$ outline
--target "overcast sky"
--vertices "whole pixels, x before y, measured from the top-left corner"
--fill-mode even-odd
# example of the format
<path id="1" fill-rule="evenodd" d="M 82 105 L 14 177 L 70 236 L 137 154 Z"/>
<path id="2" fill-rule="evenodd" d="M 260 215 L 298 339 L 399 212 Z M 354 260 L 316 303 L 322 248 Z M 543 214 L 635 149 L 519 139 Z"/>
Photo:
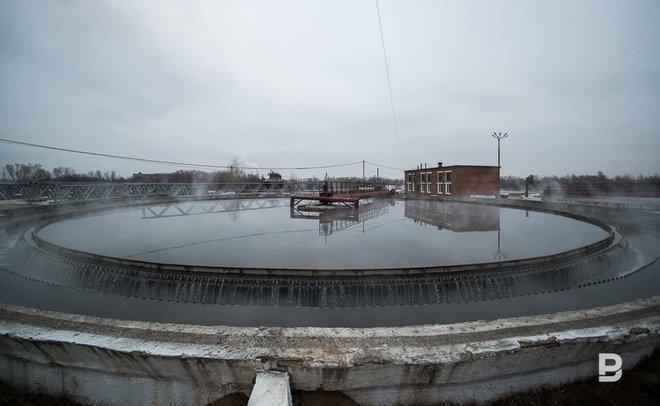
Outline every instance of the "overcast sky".
<path id="1" fill-rule="evenodd" d="M 165 160 L 227 165 L 234 157 L 267 173 L 269 168 L 326 165 L 366 160 L 398 168 L 413 168 L 420 163 L 497 165 L 497 142 L 490 136 L 495 130 L 511 134 L 502 143 L 502 174 L 519 176 L 603 172 L 608 175 L 660 173 L 660 1 L 403 1 L 383 0 L 379 2 L 398 127 L 398 139 L 394 130 L 375 0 L 328 1 L 57 1 L 1 0 L 0 5 L 0 137 L 60 147 Z M 0 144 L 0 163 L 41 163 L 47 168 L 63 165 L 84 172 L 92 169 L 115 170 L 125 176 L 135 172 L 171 171 L 178 168 Z M 286 176 L 361 175 L 361 164 L 345 168 L 279 171 Z M 403 177 L 401 172 L 382 169 L 381 175 Z"/>

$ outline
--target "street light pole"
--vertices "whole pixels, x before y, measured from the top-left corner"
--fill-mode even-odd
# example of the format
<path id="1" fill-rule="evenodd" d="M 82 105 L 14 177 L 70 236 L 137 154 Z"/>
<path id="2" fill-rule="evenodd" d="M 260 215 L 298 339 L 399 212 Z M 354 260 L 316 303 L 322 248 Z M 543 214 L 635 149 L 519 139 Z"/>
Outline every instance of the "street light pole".
<path id="1" fill-rule="evenodd" d="M 503 139 L 508 137 L 508 133 L 506 133 L 502 134 L 501 132 L 497 133 L 498 132 L 494 132 L 492 135 L 498 142 L 498 168 L 501 168 L 500 159 L 500 141 Z"/>

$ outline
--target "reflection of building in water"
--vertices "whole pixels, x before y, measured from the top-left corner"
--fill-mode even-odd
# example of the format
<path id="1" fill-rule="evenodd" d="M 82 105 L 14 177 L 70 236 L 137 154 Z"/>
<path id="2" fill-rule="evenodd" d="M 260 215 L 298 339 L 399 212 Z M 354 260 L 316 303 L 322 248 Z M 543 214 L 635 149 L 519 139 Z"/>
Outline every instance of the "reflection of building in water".
<path id="1" fill-rule="evenodd" d="M 500 226 L 500 208 L 496 206 L 469 204 L 459 204 L 443 201 L 421 200 L 406 200 L 404 212 L 405 217 L 410 218 L 417 222 L 436 226 L 440 229 L 448 229 L 455 232 L 472 231 L 498 231 Z"/>
<path id="2" fill-rule="evenodd" d="M 389 207 L 395 203 L 391 201 L 375 201 L 370 203 L 362 204 L 358 210 L 341 208 L 330 209 L 326 211 L 303 211 L 296 208 L 292 207 L 290 212 L 291 218 L 297 218 L 319 220 L 319 234 L 326 236 L 383 215 L 389 212 Z"/>

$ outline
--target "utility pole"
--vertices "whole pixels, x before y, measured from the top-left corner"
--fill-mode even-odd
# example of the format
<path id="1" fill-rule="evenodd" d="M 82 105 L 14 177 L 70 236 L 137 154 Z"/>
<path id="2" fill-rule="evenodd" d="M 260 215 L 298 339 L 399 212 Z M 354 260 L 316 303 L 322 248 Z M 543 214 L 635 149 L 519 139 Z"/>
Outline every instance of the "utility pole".
<path id="1" fill-rule="evenodd" d="M 365 160 L 363 160 L 363 183 L 367 182 L 366 181 L 365 172 Z"/>
<path id="2" fill-rule="evenodd" d="M 502 134 L 501 132 L 497 133 L 498 132 L 494 132 L 492 135 L 496 140 L 497 138 L 498 146 L 498 168 L 501 168 L 500 157 L 500 141 L 503 139 L 508 137 L 508 133 L 506 133 Z"/>

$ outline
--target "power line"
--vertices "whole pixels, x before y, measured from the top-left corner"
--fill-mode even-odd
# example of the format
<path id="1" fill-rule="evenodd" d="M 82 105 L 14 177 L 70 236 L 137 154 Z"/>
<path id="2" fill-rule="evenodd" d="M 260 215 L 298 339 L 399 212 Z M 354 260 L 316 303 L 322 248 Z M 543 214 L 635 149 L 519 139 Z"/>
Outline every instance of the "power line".
<path id="1" fill-rule="evenodd" d="M 398 168 L 393 167 L 380 164 L 371 162 L 369 161 L 364 161 L 367 163 L 374 166 L 390 169 L 398 171 L 404 171 L 404 169 Z"/>
<path id="2" fill-rule="evenodd" d="M 390 101 L 391 103 L 392 115 L 395 133 L 400 156 L 400 163 L 403 164 L 403 158 L 399 134 L 397 121 L 394 102 L 389 70 L 389 66 L 387 56 L 384 38 L 378 0 L 375 0 L 380 34 L 383 53 L 386 73 Z"/>
<path id="3" fill-rule="evenodd" d="M 0 142 L 38 148 L 72 153 L 95 156 L 119 159 L 144 162 L 160 164 L 164 164 L 187 167 L 226 169 L 232 168 L 232 166 L 180 162 L 145 158 L 88 151 L 66 148 L 45 145 L 0 138 Z M 362 163 L 362 161 L 330 165 L 297 167 L 275 167 L 263 166 L 264 170 L 266 168 L 273 170 L 299 170 L 322 169 L 356 165 Z M 235 169 L 255 169 L 257 168 L 242 166 L 236 166 Z"/>

